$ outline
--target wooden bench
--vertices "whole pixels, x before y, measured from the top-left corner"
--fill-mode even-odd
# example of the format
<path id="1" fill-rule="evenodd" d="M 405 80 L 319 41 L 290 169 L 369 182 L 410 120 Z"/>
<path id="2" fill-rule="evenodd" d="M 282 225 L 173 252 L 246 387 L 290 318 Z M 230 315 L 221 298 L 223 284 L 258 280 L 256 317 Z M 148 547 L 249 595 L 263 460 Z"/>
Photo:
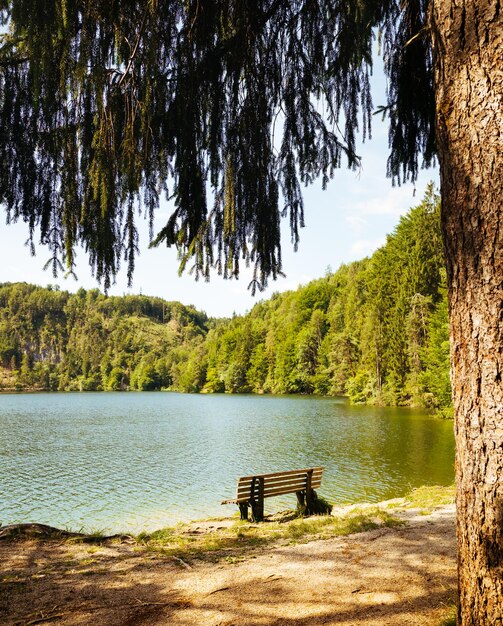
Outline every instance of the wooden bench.
<path id="1" fill-rule="evenodd" d="M 313 505 L 317 497 L 315 489 L 320 488 L 323 471 L 321 466 L 312 468 L 240 477 L 237 484 L 237 494 L 235 499 L 225 500 L 221 504 L 237 504 L 240 510 L 241 519 L 248 520 L 248 507 L 250 507 L 253 521 L 263 521 L 264 515 L 264 499 L 270 497 L 293 493 L 296 493 L 299 504 L 304 507 L 306 515 L 314 512 Z"/>

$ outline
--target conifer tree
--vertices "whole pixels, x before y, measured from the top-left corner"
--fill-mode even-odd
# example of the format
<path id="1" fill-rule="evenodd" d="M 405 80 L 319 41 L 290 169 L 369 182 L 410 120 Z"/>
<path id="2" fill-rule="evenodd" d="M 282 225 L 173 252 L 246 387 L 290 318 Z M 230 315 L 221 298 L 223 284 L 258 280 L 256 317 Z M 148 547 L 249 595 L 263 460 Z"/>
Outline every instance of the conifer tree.
<path id="1" fill-rule="evenodd" d="M 288 213 L 294 245 L 304 218 L 300 184 L 321 176 L 324 182 L 343 161 L 356 167 L 355 133 L 369 134 L 372 103 L 369 82 L 373 38 L 377 30 L 389 80 L 387 112 L 391 147 L 387 173 L 396 181 L 416 178 L 418 169 L 438 155 L 441 171 L 443 236 L 448 273 L 457 454 L 460 620 L 464 624 L 501 624 L 503 536 L 502 509 L 503 431 L 500 426 L 502 397 L 501 249 L 502 117 L 502 13 L 499 0 L 359 0 L 257 0 L 253 2 L 213 0 L 116 0 L 0 0 L 0 19 L 6 29 L 0 39 L 0 202 L 6 206 L 8 221 L 25 220 L 32 239 L 37 231 L 52 251 L 52 267 L 73 269 L 75 244 L 84 244 L 97 277 L 109 285 L 124 257 L 131 277 L 137 252 L 136 207 L 141 203 L 150 219 L 163 191 L 175 199 L 175 212 L 153 241 L 179 247 L 182 268 L 192 262 L 196 276 L 208 277 L 212 266 L 225 276 L 238 275 L 241 261 L 255 266 L 254 287 L 281 272 L 280 215 Z M 325 104 L 325 116 L 316 106 L 317 100 Z"/>

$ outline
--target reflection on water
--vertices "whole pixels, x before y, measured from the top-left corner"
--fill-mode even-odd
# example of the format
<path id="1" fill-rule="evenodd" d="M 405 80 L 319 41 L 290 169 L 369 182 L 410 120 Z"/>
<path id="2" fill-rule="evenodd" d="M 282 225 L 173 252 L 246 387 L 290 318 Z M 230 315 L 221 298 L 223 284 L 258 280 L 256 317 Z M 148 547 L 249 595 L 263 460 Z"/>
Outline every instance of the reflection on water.
<path id="1" fill-rule="evenodd" d="M 35 521 L 72 529 L 129 530 L 152 529 L 178 520 L 234 513 L 234 506 L 219 506 L 222 499 L 233 496 L 238 475 L 268 472 L 320 465 L 326 467 L 320 493 L 334 504 L 381 500 L 402 495 L 411 487 L 423 484 L 448 484 L 453 481 L 454 445 L 452 422 L 434 419 L 414 410 L 350 406 L 345 400 L 302 397 L 191 395 L 164 393 L 93 393 L 85 394 L 8 394 L 0 396 L 0 524 Z M 266 511 L 295 506 L 295 496 L 266 500 Z"/>

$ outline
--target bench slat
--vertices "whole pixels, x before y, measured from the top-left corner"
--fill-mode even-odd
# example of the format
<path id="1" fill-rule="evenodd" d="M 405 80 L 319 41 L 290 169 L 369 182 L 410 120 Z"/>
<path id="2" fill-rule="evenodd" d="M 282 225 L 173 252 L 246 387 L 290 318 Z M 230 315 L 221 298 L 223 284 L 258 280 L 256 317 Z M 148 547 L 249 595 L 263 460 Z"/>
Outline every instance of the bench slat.
<path id="1" fill-rule="evenodd" d="M 306 483 L 290 486 L 279 486 L 268 490 L 264 490 L 264 496 L 265 498 L 280 494 L 294 493 L 306 490 Z M 250 491 L 245 493 L 239 494 L 236 497 L 240 498 L 244 497 L 248 499 L 251 497 Z M 253 493 L 255 497 L 258 498 L 258 493 L 257 491 Z M 318 487 L 312 487 L 314 489 Z"/>
<path id="2" fill-rule="evenodd" d="M 278 489 L 289 489 L 295 491 L 306 489 L 307 485 L 307 480 L 300 480 L 287 483 L 283 483 L 268 485 L 264 487 L 264 493 L 270 493 L 274 492 Z M 317 481 L 311 481 L 311 488 L 314 489 L 319 488 L 321 484 L 321 480 Z"/>
<path id="3" fill-rule="evenodd" d="M 239 496 L 241 497 L 229 500 L 225 500 L 220 503 L 222 504 L 234 504 L 245 503 L 249 502 L 250 498 L 247 496 Z"/>
<path id="4" fill-rule="evenodd" d="M 293 487 L 291 486 L 287 486 L 277 487 L 273 489 L 269 490 L 264 489 L 264 498 L 294 493 L 305 490 L 306 486 L 305 481 L 303 484 L 299 484 Z M 231 500 L 226 500 L 221 503 L 226 504 L 244 502 L 248 502 L 251 497 L 250 489 L 248 491 L 238 494 L 236 498 Z M 321 483 L 316 485 L 311 485 L 313 489 L 319 488 Z M 256 499 L 258 499 L 258 488 L 254 494 Z"/>
<path id="5" fill-rule="evenodd" d="M 272 487 L 286 485 L 296 485 L 299 483 L 306 483 L 308 475 L 306 471 L 301 473 L 291 474 L 287 476 L 283 476 L 277 475 L 270 479 L 264 479 L 264 485 L 265 489 Z M 250 490 L 253 480 L 248 480 L 244 481 L 240 480 L 237 486 L 237 493 L 239 494 Z M 322 472 L 318 472 L 312 474 L 311 483 L 314 489 L 316 484 L 318 486 L 321 484 Z M 256 487 L 260 481 L 256 479 Z"/>
<path id="6" fill-rule="evenodd" d="M 296 480 L 292 480 L 270 484 L 266 483 L 264 485 L 264 494 L 275 493 L 277 489 L 286 489 L 292 491 L 290 492 L 299 491 L 305 489 L 307 481 L 305 476 Z M 239 497 L 251 493 L 251 485 L 238 488 L 236 496 Z M 322 478 L 311 480 L 311 488 L 316 489 L 321 486 L 321 479 Z M 254 492 L 258 494 L 258 487 L 256 484 Z"/>
<path id="7" fill-rule="evenodd" d="M 286 487 L 278 487 L 269 491 L 264 493 L 264 498 L 266 498 L 274 496 L 286 494 L 295 493 L 298 491 L 303 491 L 305 488 L 305 483 L 304 485 L 294 489 Z"/>
<path id="8" fill-rule="evenodd" d="M 283 475 L 276 475 L 273 477 L 264 477 L 264 484 L 272 484 L 280 482 L 286 482 L 290 480 L 295 480 L 299 478 L 305 479 L 309 473 L 305 471 L 300 472 L 296 472 L 295 474 Z M 254 479 L 244 479 L 240 478 L 238 482 L 238 487 L 246 487 L 251 485 Z M 321 469 L 317 471 L 312 473 L 312 479 L 321 479 L 323 473 Z"/>
<path id="9" fill-rule="evenodd" d="M 272 481 L 264 481 L 265 486 L 274 487 L 284 485 L 302 483 L 306 483 L 308 480 L 308 475 L 304 474 L 279 480 L 276 479 Z M 316 482 L 321 482 L 322 476 L 320 475 L 315 475 L 310 477 L 311 483 Z"/>
<path id="10" fill-rule="evenodd" d="M 323 472 L 324 467 L 316 467 L 312 468 L 307 468 L 299 470 L 291 470 L 282 472 L 278 472 L 266 474 L 259 474 L 248 476 L 240 477 L 239 480 L 241 481 L 248 480 L 250 481 L 254 478 L 262 478 L 266 479 L 278 476 L 287 476 L 293 474 L 297 474 L 304 473 L 304 474 L 312 470 L 314 474 L 314 472 L 318 470 Z"/>
<path id="11" fill-rule="evenodd" d="M 287 478 L 280 480 L 268 481 L 264 481 L 264 485 L 266 489 L 270 487 L 280 486 L 285 485 L 292 484 L 297 484 L 300 482 L 307 483 L 307 475 L 300 475 L 296 476 Z M 251 482 L 246 484 L 240 483 L 237 487 L 237 492 L 244 492 L 251 489 L 252 484 Z M 321 483 L 322 475 L 316 475 L 311 477 L 311 481 L 312 485 Z M 256 484 L 257 485 L 259 481 L 257 481 Z"/>

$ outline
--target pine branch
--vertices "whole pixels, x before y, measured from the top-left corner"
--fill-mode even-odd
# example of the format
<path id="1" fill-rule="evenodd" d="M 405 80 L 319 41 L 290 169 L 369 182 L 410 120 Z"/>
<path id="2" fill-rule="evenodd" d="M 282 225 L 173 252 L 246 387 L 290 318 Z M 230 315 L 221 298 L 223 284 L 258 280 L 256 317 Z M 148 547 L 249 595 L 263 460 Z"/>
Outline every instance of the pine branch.
<path id="1" fill-rule="evenodd" d="M 137 54 L 142 37 L 144 33 L 147 18 L 149 10 L 148 11 L 148 7 L 144 14 L 140 28 L 137 40 L 134 48 L 129 59 L 128 64 L 117 86 L 120 87 L 129 73 L 131 69 L 132 65 Z"/>
<path id="2" fill-rule="evenodd" d="M 21 65 L 30 61 L 31 59 L 28 57 L 18 57 L 20 58 L 6 59 L 0 60 L 0 67 L 13 67 L 17 65 Z"/>

